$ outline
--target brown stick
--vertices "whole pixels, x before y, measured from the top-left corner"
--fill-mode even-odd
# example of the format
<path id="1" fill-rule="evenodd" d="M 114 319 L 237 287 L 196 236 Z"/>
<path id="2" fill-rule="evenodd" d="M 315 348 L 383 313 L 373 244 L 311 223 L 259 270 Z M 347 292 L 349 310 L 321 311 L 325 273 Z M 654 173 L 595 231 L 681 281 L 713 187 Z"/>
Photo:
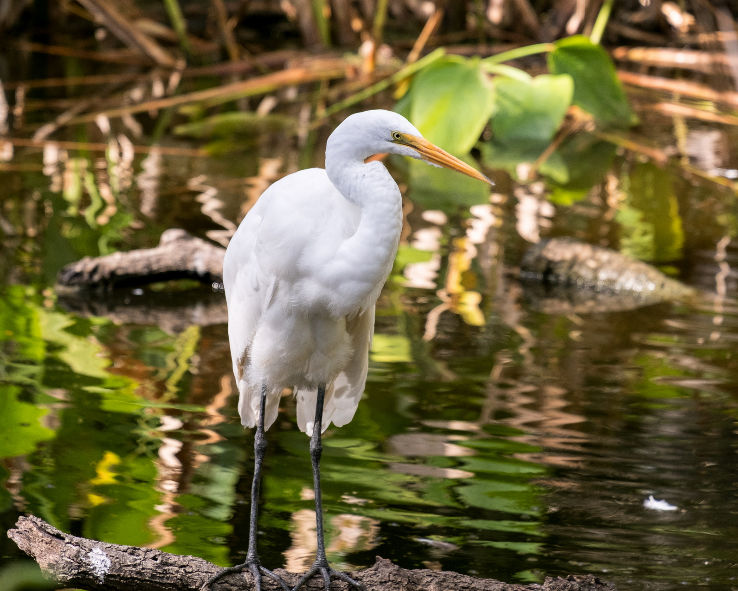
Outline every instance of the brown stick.
<path id="1" fill-rule="evenodd" d="M 142 103 L 115 108 L 87 114 L 72 119 L 70 123 L 79 123 L 93 121 L 99 116 L 114 117 L 130 114 L 179 106 L 196 102 L 203 102 L 207 107 L 244 97 L 267 93 L 286 86 L 344 77 L 346 70 L 346 62 L 341 59 L 333 59 L 319 60 L 315 59 L 305 65 L 267 74 L 228 84 L 175 96 L 151 100 Z"/>
<path id="2" fill-rule="evenodd" d="M 48 146 L 53 146 L 61 150 L 78 151 L 104 152 L 110 148 L 109 143 L 97 142 L 83 142 L 59 140 L 24 138 L 14 137 L 3 137 L 2 141 L 19 147 L 36 148 L 42 149 Z M 190 148 L 175 146 L 164 146 L 153 144 L 155 145 L 133 145 L 131 149 L 134 153 L 141 154 L 148 154 L 152 152 L 157 152 L 162 155 L 167 156 L 198 157 L 206 155 L 206 151 L 196 148 Z"/>
<path id="3" fill-rule="evenodd" d="M 675 80 L 659 77 L 639 74 L 618 69 L 618 77 L 624 84 L 686 96 L 699 99 L 724 103 L 733 107 L 738 106 L 738 92 L 732 91 L 718 91 L 706 85 L 686 80 Z"/>
<path id="4" fill-rule="evenodd" d="M 610 52 L 614 59 L 636 63 L 640 66 L 647 66 L 663 68 L 674 68 L 705 72 L 715 72 L 720 68 L 728 65 L 728 56 L 721 52 L 712 52 L 701 50 L 693 50 L 678 48 L 648 47 L 617 47 Z"/>
<path id="5" fill-rule="evenodd" d="M 36 516 L 22 516 L 17 521 L 16 528 L 8 531 L 8 537 L 16 543 L 20 549 L 37 561 L 45 575 L 55 579 L 62 585 L 95 591 L 100 590 L 110 591 L 135 589 L 139 591 L 196 591 L 221 568 L 197 557 L 170 554 L 153 549 L 111 544 L 74 536 L 61 532 Z M 368 591 L 426 591 L 434 589 L 451 589 L 458 591 L 614 591 L 614 587 L 590 575 L 549 578 L 541 585 L 508 584 L 489 579 L 480 579 L 452 572 L 424 570 L 407 570 L 378 557 L 373 567 L 350 575 L 363 584 Z M 236 574 L 225 577 L 214 585 L 211 591 L 253 590 L 250 576 Z M 299 575 L 278 569 L 277 573 L 291 586 L 295 585 Z M 306 591 L 323 589 L 323 580 L 313 580 L 304 586 Z M 265 577 L 262 586 L 265 591 L 278 589 L 277 584 Z M 345 583 L 333 582 L 333 589 L 345 590 Z"/>

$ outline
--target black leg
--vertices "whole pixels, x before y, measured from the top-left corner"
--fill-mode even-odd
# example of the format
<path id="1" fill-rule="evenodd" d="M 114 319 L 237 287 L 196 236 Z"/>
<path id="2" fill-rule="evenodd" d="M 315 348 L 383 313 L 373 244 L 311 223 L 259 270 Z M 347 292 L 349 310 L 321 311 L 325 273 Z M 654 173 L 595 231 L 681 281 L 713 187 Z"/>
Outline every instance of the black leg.
<path id="1" fill-rule="evenodd" d="M 242 572 L 248 570 L 252 575 L 256 591 L 261 591 L 262 575 L 265 575 L 275 580 L 285 591 L 289 591 L 289 587 L 278 575 L 260 565 L 257 550 L 257 535 L 258 507 L 260 495 L 261 475 L 262 466 L 267 444 L 264 427 L 264 420 L 267 390 L 267 386 L 263 385 L 261 394 L 259 418 L 254 440 L 254 469 L 251 492 L 250 520 L 249 529 L 249 540 L 246 559 L 244 563 L 223 569 L 201 587 L 201 591 L 206 591 L 213 583 L 230 574 Z"/>
<path id="2" fill-rule="evenodd" d="M 298 591 L 309 579 L 320 573 L 324 581 L 324 591 L 329 591 L 331 577 L 337 578 L 344 581 L 355 588 L 363 591 L 365 587 L 344 573 L 335 570 L 330 567 L 326 557 L 323 522 L 322 498 L 320 480 L 320 460 L 322 452 L 322 442 L 321 438 L 322 428 L 322 420 L 325 392 L 325 385 L 319 385 L 318 390 L 314 423 L 310 443 L 310 451 L 313 473 L 316 520 L 317 546 L 316 560 L 311 568 L 299 581 L 292 591 Z"/>

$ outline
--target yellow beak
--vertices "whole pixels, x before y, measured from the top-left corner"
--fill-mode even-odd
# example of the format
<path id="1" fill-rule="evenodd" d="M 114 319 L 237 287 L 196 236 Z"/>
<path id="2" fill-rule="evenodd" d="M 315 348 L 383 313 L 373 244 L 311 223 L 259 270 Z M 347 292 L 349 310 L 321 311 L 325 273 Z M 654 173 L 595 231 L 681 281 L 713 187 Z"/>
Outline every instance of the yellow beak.
<path id="1" fill-rule="evenodd" d="M 495 184 L 483 174 L 459 159 L 421 137 L 414 136 L 409 134 L 399 134 L 400 138 L 397 143 L 403 144 L 416 150 L 423 159 L 431 163 L 457 171 L 491 185 Z"/>

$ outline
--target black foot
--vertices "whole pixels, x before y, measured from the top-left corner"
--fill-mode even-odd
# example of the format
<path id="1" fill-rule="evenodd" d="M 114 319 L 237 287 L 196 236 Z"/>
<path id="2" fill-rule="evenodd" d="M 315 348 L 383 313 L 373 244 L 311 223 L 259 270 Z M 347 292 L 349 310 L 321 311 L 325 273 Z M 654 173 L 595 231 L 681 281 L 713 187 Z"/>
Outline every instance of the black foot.
<path id="1" fill-rule="evenodd" d="M 330 567 L 327 562 L 321 562 L 317 561 L 308 572 L 304 574 L 295 586 L 291 591 L 297 591 L 310 579 L 318 574 L 321 575 L 324 581 L 324 590 L 329 591 L 331 578 L 339 579 L 347 583 L 352 587 L 360 591 L 365 591 L 365 587 L 360 583 L 344 573 L 335 570 Z"/>
<path id="2" fill-rule="evenodd" d="M 262 575 L 269 577 L 278 583 L 284 591 L 290 591 L 289 587 L 281 577 L 273 572 L 261 566 L 257 560 L 247 561 L 241 564 L 226 568 L 222 570 L 214 576 L 201 587 L 199 591 L 208 591 L 215 582 L 231 574 L 244 572 L 248 570 L 253 578 L 255 591 L 261 591 Z"/>

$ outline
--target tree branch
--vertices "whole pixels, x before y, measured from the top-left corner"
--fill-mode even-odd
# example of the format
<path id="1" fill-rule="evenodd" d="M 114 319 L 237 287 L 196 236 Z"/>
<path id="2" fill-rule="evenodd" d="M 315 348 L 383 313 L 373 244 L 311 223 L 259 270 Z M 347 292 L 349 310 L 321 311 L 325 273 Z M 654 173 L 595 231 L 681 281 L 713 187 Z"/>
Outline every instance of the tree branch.
<path id="1" fill-rule="evenodd" d="M 135 589 L 139 591 L 198 591 L 200 586 L 219 571 L 220 567 L 196 557 L 170 554 L 154 549 L 110 544 L 65 534 L 36 516 L 22 516 L 7 534 L 20 549 L 37 561 L 45 575 L 64 585 L 94 591 L 115 591 Z M 549 578 L 541 585 L 508 584 L 489 579 L 480 579 L 452 572 L 424 570 L 406 570 L 389 561 L 378 557 L 375 564 L 369 568 L 350 575 L 365 585 L 367 591 L 434 591 L 438 590 L 471 591 L 614 591 L 614 587 L 590 575 Z M 249 591 L 253 589 L 250 576 L 230 575 L 213 585 L 213 591 Z M 291 586 L 296 584 L 299 575 L 278 569 L 277 573 Z M 322 580 L 315 579 L 305 586 L 306 591 L 323 590 Z M 263 582 L 264 591 L 277 590 L 277 584 L 266 578 Z M 331 586 L 336 591 L 343 591 L 346 587 L 345 583 L 336 581 Z"/>

